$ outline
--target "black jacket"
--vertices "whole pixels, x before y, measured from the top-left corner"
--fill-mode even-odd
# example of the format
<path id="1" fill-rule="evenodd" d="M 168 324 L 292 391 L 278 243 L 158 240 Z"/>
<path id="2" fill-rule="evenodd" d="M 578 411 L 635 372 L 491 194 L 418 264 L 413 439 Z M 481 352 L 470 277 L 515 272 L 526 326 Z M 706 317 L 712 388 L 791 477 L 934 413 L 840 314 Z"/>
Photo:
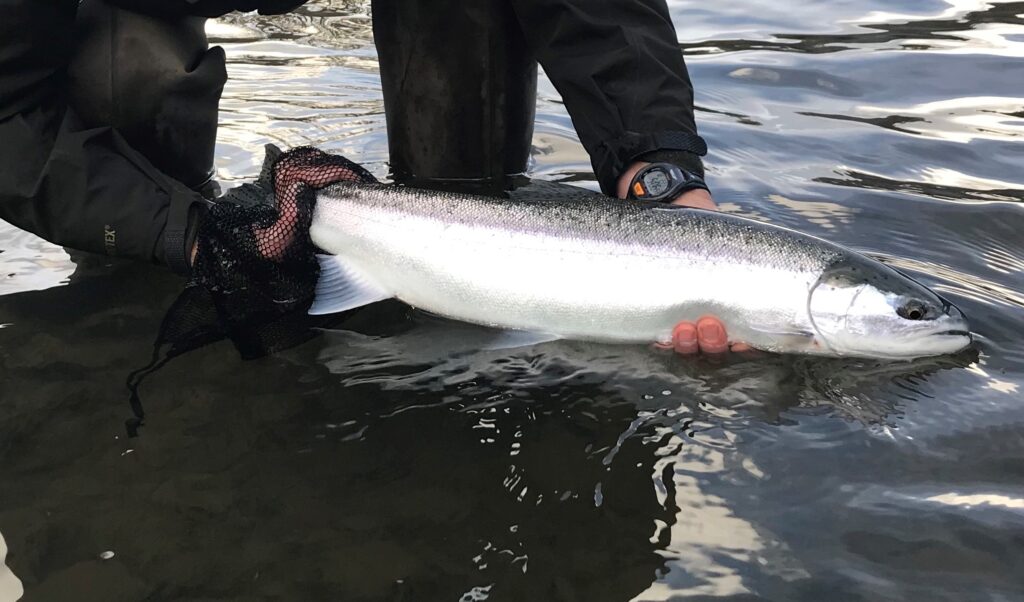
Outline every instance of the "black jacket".
<path id="1" fill-rule="evenodd" d="M 0 0 L 0 218 L 55 243 L 83 250 L 166 264 L 182 271 L 187 255 L 184 232 L 188 208 L 201 199 L 196 192 L 155 166 L 125 140 L 125 133 L 85 122 L 70 106 L 67 74 L 79 0 Z M 704 143 L 696 134 L 693 112 L 693 91 L 664 0 L 510 0 L 536 57 L 559 90 L 605 192 L 614 194 L 616 179 L 632 159 L 664 157 L 651 151 L 675 150 L 670 159 L 700 173 Z M 108 0 L 133 11 L 169 17 L 190 15 L 217 16 L 234 9 L 282 12 L 301 4 L 303 0 Z M 205 76 L 214 88 L 223 74 L 212 68 Z"/>

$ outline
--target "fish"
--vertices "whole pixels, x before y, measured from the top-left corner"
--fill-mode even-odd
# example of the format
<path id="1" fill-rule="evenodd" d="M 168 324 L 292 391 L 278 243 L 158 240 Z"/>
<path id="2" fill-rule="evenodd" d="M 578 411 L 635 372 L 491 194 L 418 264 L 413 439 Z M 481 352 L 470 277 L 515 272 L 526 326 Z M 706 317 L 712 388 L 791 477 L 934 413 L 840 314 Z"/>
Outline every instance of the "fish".
<path id="1" fill-rule="evenodd" d="M 920 283 L 881 262 L 828 241 L 773 224 L 719 212 L 594 195 L 587 199 L 510 199 L 388 185 L 345 182 L 319 189 L 309 233 L 319 250 L 320 275 L 310 314 L 336 313 L 392 298 L 435 315 L 512 332 L 510 340 L 524 345 L 562 338 L 612 343 L 670 343 L 675 325 L 711 314 L 721 320 L 731 340 L 768 352 L 903 360 L 956 353 L 973 343 L 964 312 Z"/>

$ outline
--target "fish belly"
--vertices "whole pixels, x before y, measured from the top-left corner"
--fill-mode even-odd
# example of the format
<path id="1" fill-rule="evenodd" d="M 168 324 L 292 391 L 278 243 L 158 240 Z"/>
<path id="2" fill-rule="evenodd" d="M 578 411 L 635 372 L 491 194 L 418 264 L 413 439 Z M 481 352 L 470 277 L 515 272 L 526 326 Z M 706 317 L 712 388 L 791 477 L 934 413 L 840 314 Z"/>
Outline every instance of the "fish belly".
<path id="1" fill-rule="evenodd" d="M 712 314 L 724 322 L 729 333 L 755 345 L 763 333 L 749 326 L 761 318 L 782 319 L 806 302 L 801 296 L 794 305 L 794 293 L 807 286 L 784 272 L 684 252 L 672 253 L 633 242 L 599 241 L 574 238 L 571 233 L 527 232 L 503 228 L 498 224 L 452 224 L 441 219 L 393 212 L 376 213 L 356 206 L 346 210 L 335 206 L 330 215 L 315 220 L 310 232 L 316 245 L 343 258 L 387 291 L 408 304 L 452 319 L 504 328 L 542 332 L 567 338 L 624 342 L 667 342 L 676 323 Z"/>
<path id="2" fill-rule="evenodd" d="M 669 294 L 667 283 L 679 278 L 679 261 L 646 255 L 639 250 L 490 227 L 454 225 L 415 216 L 390 216 L 386 219 L 362 218 L 351 214 L 344 222 L 310 229 L 316 245 L 342 257 L 401 300 L 413 306 L 453 319 L 499 327 L 543 332 L 569 338 L 644 342 L 668 338 L 687 300 Z"/>

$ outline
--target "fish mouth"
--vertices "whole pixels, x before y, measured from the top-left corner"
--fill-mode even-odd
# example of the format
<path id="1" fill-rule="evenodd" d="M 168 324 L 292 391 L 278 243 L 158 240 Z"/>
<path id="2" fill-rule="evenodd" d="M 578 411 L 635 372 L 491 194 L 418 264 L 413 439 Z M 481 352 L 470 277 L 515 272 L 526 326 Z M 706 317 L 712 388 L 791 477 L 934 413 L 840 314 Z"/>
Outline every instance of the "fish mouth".
<path id="1" fill-rule="evenodd" d="M 951 328 L 935 331 L 924 335 L 917 339 L 927 352 L 921 354 L 917 357 L 929 357 L 957 353 L 971 346 L 974 342 L 973 337 L 965 325 L 958 324 Z"/>
<path id="2" fill-rule="evenodd" d="M 974 341 L 973 337 L 969 331 L 962 327 L 957 327 L 936 332 L 925 339 L 931 341 L 936 353 L 929 355 L 942 355 L 950 353 L 956 353 L 973 345 Z"/>

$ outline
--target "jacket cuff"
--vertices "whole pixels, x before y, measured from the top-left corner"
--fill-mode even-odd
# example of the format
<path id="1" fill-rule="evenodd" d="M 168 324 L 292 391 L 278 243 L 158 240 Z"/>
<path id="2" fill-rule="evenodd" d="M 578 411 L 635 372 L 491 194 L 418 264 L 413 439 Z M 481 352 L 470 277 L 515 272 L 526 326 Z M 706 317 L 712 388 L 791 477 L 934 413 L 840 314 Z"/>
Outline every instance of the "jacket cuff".
<path id="1" fill-rule="evenodd" d="M 198 225 L 202 218 L 207 212 L 210 202 L 199 195 L 191 192 L 176 190 L 171 194 L 171 201 L 168 210 L 168 218 L 164 233 L 164 258 L 171 270 L 181 275 L 190 276 L 192 265 L 192 250 L 195 244 Z"/>
<path id="2" fill-rule="evenodd" d="M 698 135 L 690 132 L 670 130 L 643 134 L 631 132 L 617 139 L 602 143 L 592 158 L 596 174 L 603 192 L 608 195 L 615 196 L 618 178 L 634 161 L 641 160 L 654 162 L 651 157 L 655 160 L 671 162 L 703 176 L 703 166 L 700 157 L 707 153 L 707 143 Z M 658 156 L 658 153 L 670 153 L 671 158 Z"/>
<path id="3" fill-rule="evenodd" d="M 655 163 L 662 162 L 676 165 L 689 172 L 699 176 L 703 179 L 705 175 L 703 163 L 700 157 L 693 153 L 686 151 L 664 150 L 657 150 L 637 156 L 636 161 L 641 161 L 649 163 Z"/>

